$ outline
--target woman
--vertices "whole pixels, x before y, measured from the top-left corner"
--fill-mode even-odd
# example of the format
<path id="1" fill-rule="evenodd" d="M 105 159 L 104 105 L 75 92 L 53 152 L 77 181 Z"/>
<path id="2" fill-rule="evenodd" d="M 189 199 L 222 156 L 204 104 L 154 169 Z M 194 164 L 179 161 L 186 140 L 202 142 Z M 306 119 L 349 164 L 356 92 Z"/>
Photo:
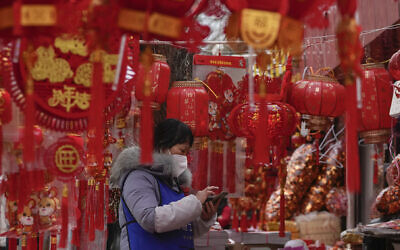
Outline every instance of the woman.
<path id="1" fill-rule="evenodd" d="M 208 187 L 194 195 L 184 196 L 180 186 L 190 186 L 192 177 L 187 165 L 186 156 L 193 143 L 193 136 L 189 127 L 180 121 L 173 119 L 167 119 L 157 126 L 154 133 L 154 142 L 155 152 L 153 156 L 153 164 L 149 166 L 140 165 L 140 153 L 138 147 L 132 147 L 124 150 L 118 157 L 111 170 L 111 181 L 121 187 L 121 199 L 119 211 L 119 221 L 121 228 L 121 238 L 120 243 L 121 249 L 194 249 L 193 236 L 198 236 L 208 231 L 210 226 L 214 224 L 216 217 L 216 207 L 210 201 L 203 205 L 209 195 L 214 194 L 215 187 Z"/>

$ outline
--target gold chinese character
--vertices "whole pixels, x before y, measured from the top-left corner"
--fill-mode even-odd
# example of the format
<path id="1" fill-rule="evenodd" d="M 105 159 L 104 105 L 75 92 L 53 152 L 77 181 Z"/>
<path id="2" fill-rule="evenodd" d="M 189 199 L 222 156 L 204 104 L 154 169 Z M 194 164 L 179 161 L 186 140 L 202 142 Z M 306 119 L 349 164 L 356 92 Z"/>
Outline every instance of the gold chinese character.
<path id="1" fill-rule="evenodd" d="M 80 158 L 79 154 L 77 150 L 74 146 L 70 145 L 67 144 L 60 147 L 56 150 L 55 155 L 55 163 L 58 169 L 63 172 L 66 173 L 70 173 L 76 170 L 80 163 Z"/>
<path id="2" fill-rule="evenodd" d="M 67 86 L 64 85 L 64 93 L 63 90 L 59 90 L 53 89 L 53 96 L 48 99 L 48 105 L 52 107 L 54 107 L 60 105 L 65 108 L 67 112 L 70 112 L 73 107 L 77 106 L 81 109 L 84 110 L 89 108 L 90 102 L 90 94 L 77 92 L 75 87 L 71 87 Z"/>

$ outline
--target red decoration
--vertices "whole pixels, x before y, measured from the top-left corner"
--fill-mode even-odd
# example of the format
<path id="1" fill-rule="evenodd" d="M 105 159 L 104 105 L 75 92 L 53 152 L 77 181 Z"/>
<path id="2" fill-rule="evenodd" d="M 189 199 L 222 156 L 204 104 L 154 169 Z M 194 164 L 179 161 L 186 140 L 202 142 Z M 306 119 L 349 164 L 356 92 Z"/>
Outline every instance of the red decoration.
<path id="1" fill-rule="evenodd" d="M 186 81 L 178 81 L 173 84 L 172 88 L 168 91 L 167 106 L 167 118 L 174 118 L 179 120 L 190 126 L 191 129 L 195 137 L 207 136 L 208 132 L 208 113 L 207 115 L 208 101 L 209 97 L 208 94 L 200 82 L 192 81 L 194 82 Z"/>
<path id="2" fill-rule="evenodd" d="M 360 113 L 358 126 L 360 133 L 360 137 L 364 138 L 366 143 L 378 143 L 387 142 L 388 139 L 391 133 L 390 129 L 392 126 L 393 118 L 389 117 L 389 112 L 391 104 L 391 100 L 393 92 L 392 82 L 389 74 L 385 69 L 383 64 L 364 64 L 364 76 L 362 90 L 362 101 L 363 105 Z"/>
<path id="3" fill-rule="evenodd" d="M 68 135 L 59 139 L 46 150 L 44 163 L 45 162 L 46 166 L 53 175 L 64 181 L 68 181 L 75 177 L 80 173 L 81 173 L 85 164 L 83 139 L 81 137 L 72 135 Z"/>
<path id="4" fill-rule="evenodd" d="M 89 112 L 91 77 L 93 57 L 92 53 L 88 53 L 83 40 L 77 38 L 59 37 L 55 38 L 45 37 L 38 37 L 30 40 L 36 55 L 36 60 L 33 64 L 31 69 L 34 87 L 33 98 L 35 105 L 26 105 L 29 99 L 25 93 L 29 83 L 28 79 L 29 75 L 25 63 L 21 58 L 23 53 L 28 48 L 28 41 L 23 39 L 20 44 L 16 42 L 8 44 L 3 51 L 3 67 L 4 85 L 20 108 L 29 107 L 36 107 L 36 112 L 32 112 L 39 124 L 52 129 L 62 131 L 82 131 L 87 129 L 87 119 Z M 118 60 L 117 51 L 112 51 L 108 53 L 101 51 L 102 67 L 104 71 L 103 78 L 105 97 L 104 105 L 105 109 L 105 118 L 109 119 L 121 110 L 130 97 L 133 81 L 125 82 L 125 74 L 121 73 L 118 84 L 113 87 L 115 70 Z M 132 57 L 133 63 L 138 61 L 139 46 L 137 39 L 129 39 L 128 51 Z M 133 71 L 137 71 L 138 64 L 132 64 Z M 125 72 L 124 66 L 122 62 L 121 72 Z M 121 61 L 126 62 L 125 58 Z"/>
<path id="5" fill-rule="evenodd" d="M 301 80 L 291 86 L 291 93 L 289 103 L 294 106 L 297 111 L 304 115 L 308 115 L 309 123 L 309 128 L 315 130 L 325 130 L 330 123 L 328 117 L 337 117 L 344 113 L 345 90 L 344 86 L 340 85 L 334 78 L 320 75 L 312 75 L 307 77 L 303 80 Z"/>
<path id="6" fill-rule="evenodd" d="M 2 125 L 6 124 L 10 122 L 11 122 L 12 116 L 12 109 L 11 98 L 8 92 L 0 87 L 0 156 L 2 156 L 3 148 L 3 136 Z M 0 159 L 0 176 L 2 173 L 2 162 Z"/>
<path id="7" fill-rule="evenodd" d="M 157 107 L 166 101 L 169 86 L 170 76 L 170 68 L 166 61 L 166 57 L 162 55 L 158 54 L 154 54 L 154 61 L 151 67 L 149 74 L 150 79 L 151 83 L 151 90 L 152 90 L 150 94 L 149 99 L 152 103 L 152 107 Z M 140 63 L 139 68 L 139 78 L 137 83 L 135 87 L 136 88 L 135 93 L 135 97 L 140 101 L 146 99 L 144 91 L 145 86 L 143 77 L 145 77 L 144 67 Z"/>
<path id="8" fill-rule="evenodd" d="M 398 51 L 392 55 L 391 59 L 390 59 L 388 67 L 389 67 L 389 71 L 393 78 L 397 80 L 400 80 L 400 60 L 399 56 L 400 54 L 400 50 Z"/>

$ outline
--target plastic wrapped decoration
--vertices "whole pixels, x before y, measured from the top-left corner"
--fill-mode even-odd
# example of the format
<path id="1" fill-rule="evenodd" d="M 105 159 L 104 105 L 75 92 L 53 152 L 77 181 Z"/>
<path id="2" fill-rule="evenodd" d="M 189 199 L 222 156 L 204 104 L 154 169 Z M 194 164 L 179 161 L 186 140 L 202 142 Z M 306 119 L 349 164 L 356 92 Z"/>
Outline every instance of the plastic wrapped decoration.
<path id="1" fill-rule="evenodd" d="M 389 186 L 381 191 L 379 195 L 377 196 L 376 201 L 376 207 L 379 212 L 384 215 L 391 215 L 396 214 L 400 212 L 400 204 L 399 200 L 400 194 L 400 186 Z"/>
<path id="2" fill-rule="evenodd" d="M 298 211 L 299 211 L 302 199 L 313 182 L 317 178 L 319 171 L 319 167 L 315 164 L 316 160 L 315 153 L 314 155 L 315 147 L 311 144 L 304 144 L 296 149 L 290 158 L 287 167 L 287 175 L 284 189 L 285 203 L 285 219 L 289 219 Z M 265 212 L 266 220 L 269 221 L 279 221 L 280 201 L 280 190 L 278 189 L 272 194 L 267 203 Z"/>
<path id="3" fill-rule="evenodd" d="M 332 213 L 338 216 L 345 216 L 347 213 L 347 195 L 346 191 L 344 187 L 338 187 L 331 190 L 330 190 L 326 197 L 325 202 L 327 210 Z"/>
<path id="4" fill-rule="evenodd" d="M 334 188 L 342 184 L 342 182 L 344 175 L 345 154 L 344 153 L 342 144 L 343 143 L 339 142 L 333 145 L 332 145 L 326 159 L 326 164 L 322 164 L 321 170 L 314 184 L 310 188 L 306 194 L 302 203 L 301 213 L 305 214 L 309 213 L 313 211 L 320 211 L 325 205 L 325 200 L 328 193 Z"/>
<path id="5" fill-rule="evenodd" d="M 362 100 L 363 104 L 359 117 L 359 125 L 360 137 L 364 138 L 364 142 L 368 144 L 387 142 L 391 133 L 390 129 L 392 126 L 393 118 L 390 117 L 389 112 L 391 104 L 391 99 L 393 92 L 392 82 L 389 74 L 385 69 L 383 64 L 369 63 L 363 65 L 363 72 L 364 76 L 362 92 Z"/>
<path id="6" fill-rule="evenodd" d="M 395 185 L 399 186 L 400 184 L 399 172 L 400 168 L 400 155 L 397 155 L 393 160 L 389 167 L 387 168 L 386 173 L 386 180 L 389 186 L 393 186 Z"/>

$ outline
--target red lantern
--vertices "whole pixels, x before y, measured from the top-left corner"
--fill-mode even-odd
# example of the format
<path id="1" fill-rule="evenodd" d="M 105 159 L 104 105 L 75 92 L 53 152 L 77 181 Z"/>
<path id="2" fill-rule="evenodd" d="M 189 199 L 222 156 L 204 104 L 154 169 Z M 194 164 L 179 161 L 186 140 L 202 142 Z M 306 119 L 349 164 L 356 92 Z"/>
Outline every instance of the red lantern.
<path id="1" fill-rule="evenodd" d="M 158 108 L 160 104 L 164 103 L 166 99 L 169 85 L 170 77 L 170 68 L 166 61 L 166 57 L 162 55 L 158 54 L 154 54 L 154 62 L 149 72 L 151 81 L 151 92 L 149 97 L 153 107 Z M 145 82 L 144 79 L 144 68 L 139 64 L 139 78 L 136 85 L 135 97 L 140 101 L 142 101 L 146 98 L 144 91 Z"/>
<path id="2" fill-rule="evenodd" d="M 189 126 L 196 137 L 204 136 L 208 135 L 208 101 L 209 97 L 206 91 L 200 82 L 192 81 L 178 81 L 173 83 L 173 87 L 169 90 L 167 100 L 167 118 L 174 118 L 179 120 L 183 122 Z"/>
<path id="3" fill-rule="evenodd" d="M 391 133 L 390 129 L 392 125 L 393 118 L 389 117 L 389 113 L 393 91 L 391 79 L 383 64 L 365 64 L 363 74 L 364 76 L 362 90 L 362 106 L 361 113 L 359 117 L 358 129 L 360 132 L 360 137 L 364 138 L 366 143 L 381 143 L 387 141 Z"/>
<path id="4" fill-rule="evenodd" d="M 275 145 L 282 146 L 286 144 L 289 138 L 295 130 L 297 122 L 297 116 L 294 108 L 288 104 L 280 102 L 267 102 L 267 130 L 265 131 L 267 134 L 267 138 L 271 141 L 270 145 Z M 257 125 L 259 121 L 259 108 L 260 103 L 256 101 L 254 110 L 252 110 L 249 104 L 240 104 L 233 109 L 229 117 L 229 124 L 234 134 L 239 137 L 254 138 L 256 135 Z"/>
<path id="5" fill-rule="evenodd" d="M 312 75 L 292 85 L 289 103 L 294 106 L 296 110 L 305 116 L 308 121 L 308 128 L 315 130 L 325 130 L 330 124 L 330 117 L 337 117 L 344 113 L 345 90 L 344 86 L 340 85 L 334 78 L 326 76 L 316 75 Z"/>
<path id="6" fill-rule="evenodd" d="M 389 71 L 393 78 L 397 80 L 400 80 L 400 60 L 399 56 L 400 54 L 400 50 L 398 51 L 392 55 L 391 59 L 390 59 L 388 67 L 389 67 Z"/>

